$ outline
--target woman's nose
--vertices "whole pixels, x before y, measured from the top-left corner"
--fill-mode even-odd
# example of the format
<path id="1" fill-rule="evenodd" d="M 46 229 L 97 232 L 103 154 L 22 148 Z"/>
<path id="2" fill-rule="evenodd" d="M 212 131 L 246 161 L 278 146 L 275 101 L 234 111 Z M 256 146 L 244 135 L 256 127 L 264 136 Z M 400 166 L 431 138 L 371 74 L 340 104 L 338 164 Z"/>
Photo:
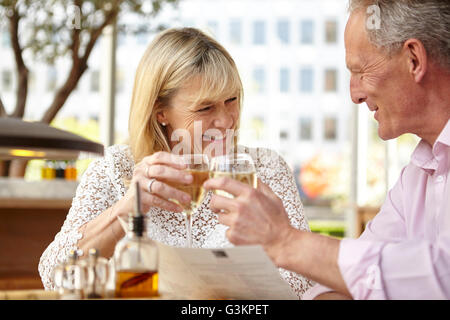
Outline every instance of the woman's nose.
<path id="1" fill-rule="evenodd" d="M 234 118 L 231 112 L 227 109 L 225 105 L 221 105 L 223 106 L 220 106 L 219 111 L 216 113 L 215 118 L 213 123 L 216 128 L 223 128 L 227 129 L 232 128 L 234 122 Z"/>

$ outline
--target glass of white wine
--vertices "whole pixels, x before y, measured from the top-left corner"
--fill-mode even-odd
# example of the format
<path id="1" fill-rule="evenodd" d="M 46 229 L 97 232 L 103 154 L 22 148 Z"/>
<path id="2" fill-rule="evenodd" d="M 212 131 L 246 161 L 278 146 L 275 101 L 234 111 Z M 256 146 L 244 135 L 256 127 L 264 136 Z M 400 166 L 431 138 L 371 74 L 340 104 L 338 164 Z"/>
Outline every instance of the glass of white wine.
<path id="1" fill-rule="evenodd" d="M 171 186 L 190 195 L 191 197 L 191 203 L 184 205 L 175 200 L 171 200 L 175 202 L 183 208 L 183 213 L 185 217 L 187 233 L 187 247 L 192 247 L 192 214 L 202 202 L 205 196 L 205 191 L 202 184 L 209 178 L 209 164 L 208 157 L 203 154 L 185 154 L 180 157 L 186 166 L 185 171 L 189 173 L 193 176 L 193 180 L 189 185 L 185 184 L 170 182 L 166 182 Z"/>
<path id="2" fill-rule="evenodd" d="M 230 153 L 230 154 L 214 157 L 210 161 L 210 178 L 228 177 L 237 180 L 254 188 L 257 188 L 257 179 L 255 165 L 250 155 L 242 153 Z M 232 195 L 222 190 L 214 190 L 215 194 L 230 198 L 234 198 Z"/>

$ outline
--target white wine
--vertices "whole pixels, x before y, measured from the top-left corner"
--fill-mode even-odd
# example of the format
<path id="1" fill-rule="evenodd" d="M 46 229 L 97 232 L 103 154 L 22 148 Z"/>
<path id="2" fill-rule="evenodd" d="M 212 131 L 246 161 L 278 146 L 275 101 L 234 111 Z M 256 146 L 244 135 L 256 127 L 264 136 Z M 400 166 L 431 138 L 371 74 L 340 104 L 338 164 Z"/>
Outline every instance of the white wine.
<path id="1" fill-rule="evenodd" d="M 210 172 L 210 177 L 213 178 L 227 177 L 238 181 L 246 184 L 254 188 L 257 188 L 257 177 L 255 172 L 237 172 L 239 173 L 227 172 L 214 171 Z M 215 194 L 230 198 L 234 198 L 232 195 L 222 190 L 217 190 L 217 189 L 213 191 Z"/>
<path id="2" fill-rule="evenodd" d="M 189 173 L 193 176 L 193 180 L 191 184 L 187 185 L 179 183 L 169 182 L 165 182 L 169 185 L 173 187 L 190 195 L 191 197 L 191 204 L 185 205 L 180 204 L 179 202 L 174 199 L 171 200 L 184 208 L 185 210 L 190 211 L 194 207 L 198 206 L 203 200 L 205 193 L 205 191 L 203 187 L 203 183 L 209 178 L 209 171 L 196 170 L 188 169 L 185 171 Z"/>

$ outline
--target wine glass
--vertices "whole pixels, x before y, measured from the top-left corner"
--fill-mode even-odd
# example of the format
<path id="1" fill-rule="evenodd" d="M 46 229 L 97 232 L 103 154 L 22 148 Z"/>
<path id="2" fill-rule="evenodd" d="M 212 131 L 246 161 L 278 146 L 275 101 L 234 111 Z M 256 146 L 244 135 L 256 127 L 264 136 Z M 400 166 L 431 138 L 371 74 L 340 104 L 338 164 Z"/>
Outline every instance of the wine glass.
<path id="1" fill-rule="evenodd" d="M 255 165 L 250 155 L 242 153 L 230 153 L 232 154 L 223 155 L 212 158 L 210 164 L 210 178 L 228 177 L 246 184 L 254 188 L 257 188 L 257 179 Z M 230 198 L 234 198 L 232 195 L 222 190 L 214 190 L 215 194 Z"/>
<path id="2" fill-rule="evenodd" d="M 209 178 L 209 164 L 208 157 L 203 154 L 185 154 L 180 156 L 186 167 L 185 171 L 191 174 L 193 177 L 192 183 L 188 185 L 179 183 L 168 183 L 172 186 L 179 190 L 183 191 L 191 196 L 191 203 L 184 205 L 173 199 L 172 200 L 183 208 L 183 213 L 185 217 L 187 233 L 187 247 L 192 247 L 192 236 L 191 232 L 192 226 L 192 215 L 196 208 L 200 205 L 203 200 L 205 195 L 205 191 L 202 184 Z"/>

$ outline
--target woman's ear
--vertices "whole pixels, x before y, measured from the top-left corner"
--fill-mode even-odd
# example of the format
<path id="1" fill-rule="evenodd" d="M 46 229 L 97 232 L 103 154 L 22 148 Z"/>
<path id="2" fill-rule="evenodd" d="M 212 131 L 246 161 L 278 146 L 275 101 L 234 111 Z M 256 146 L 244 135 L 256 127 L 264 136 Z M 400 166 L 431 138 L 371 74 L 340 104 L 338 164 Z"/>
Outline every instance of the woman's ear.
<path id="1" fill-rule="evenodd" d="M 162 125 L 162 126 L 166 126 L 168 123 L 167 117 L 164 111 L 162 110 L 160 111 L 158 111 L 156 115 L 158 123 Z"/>

